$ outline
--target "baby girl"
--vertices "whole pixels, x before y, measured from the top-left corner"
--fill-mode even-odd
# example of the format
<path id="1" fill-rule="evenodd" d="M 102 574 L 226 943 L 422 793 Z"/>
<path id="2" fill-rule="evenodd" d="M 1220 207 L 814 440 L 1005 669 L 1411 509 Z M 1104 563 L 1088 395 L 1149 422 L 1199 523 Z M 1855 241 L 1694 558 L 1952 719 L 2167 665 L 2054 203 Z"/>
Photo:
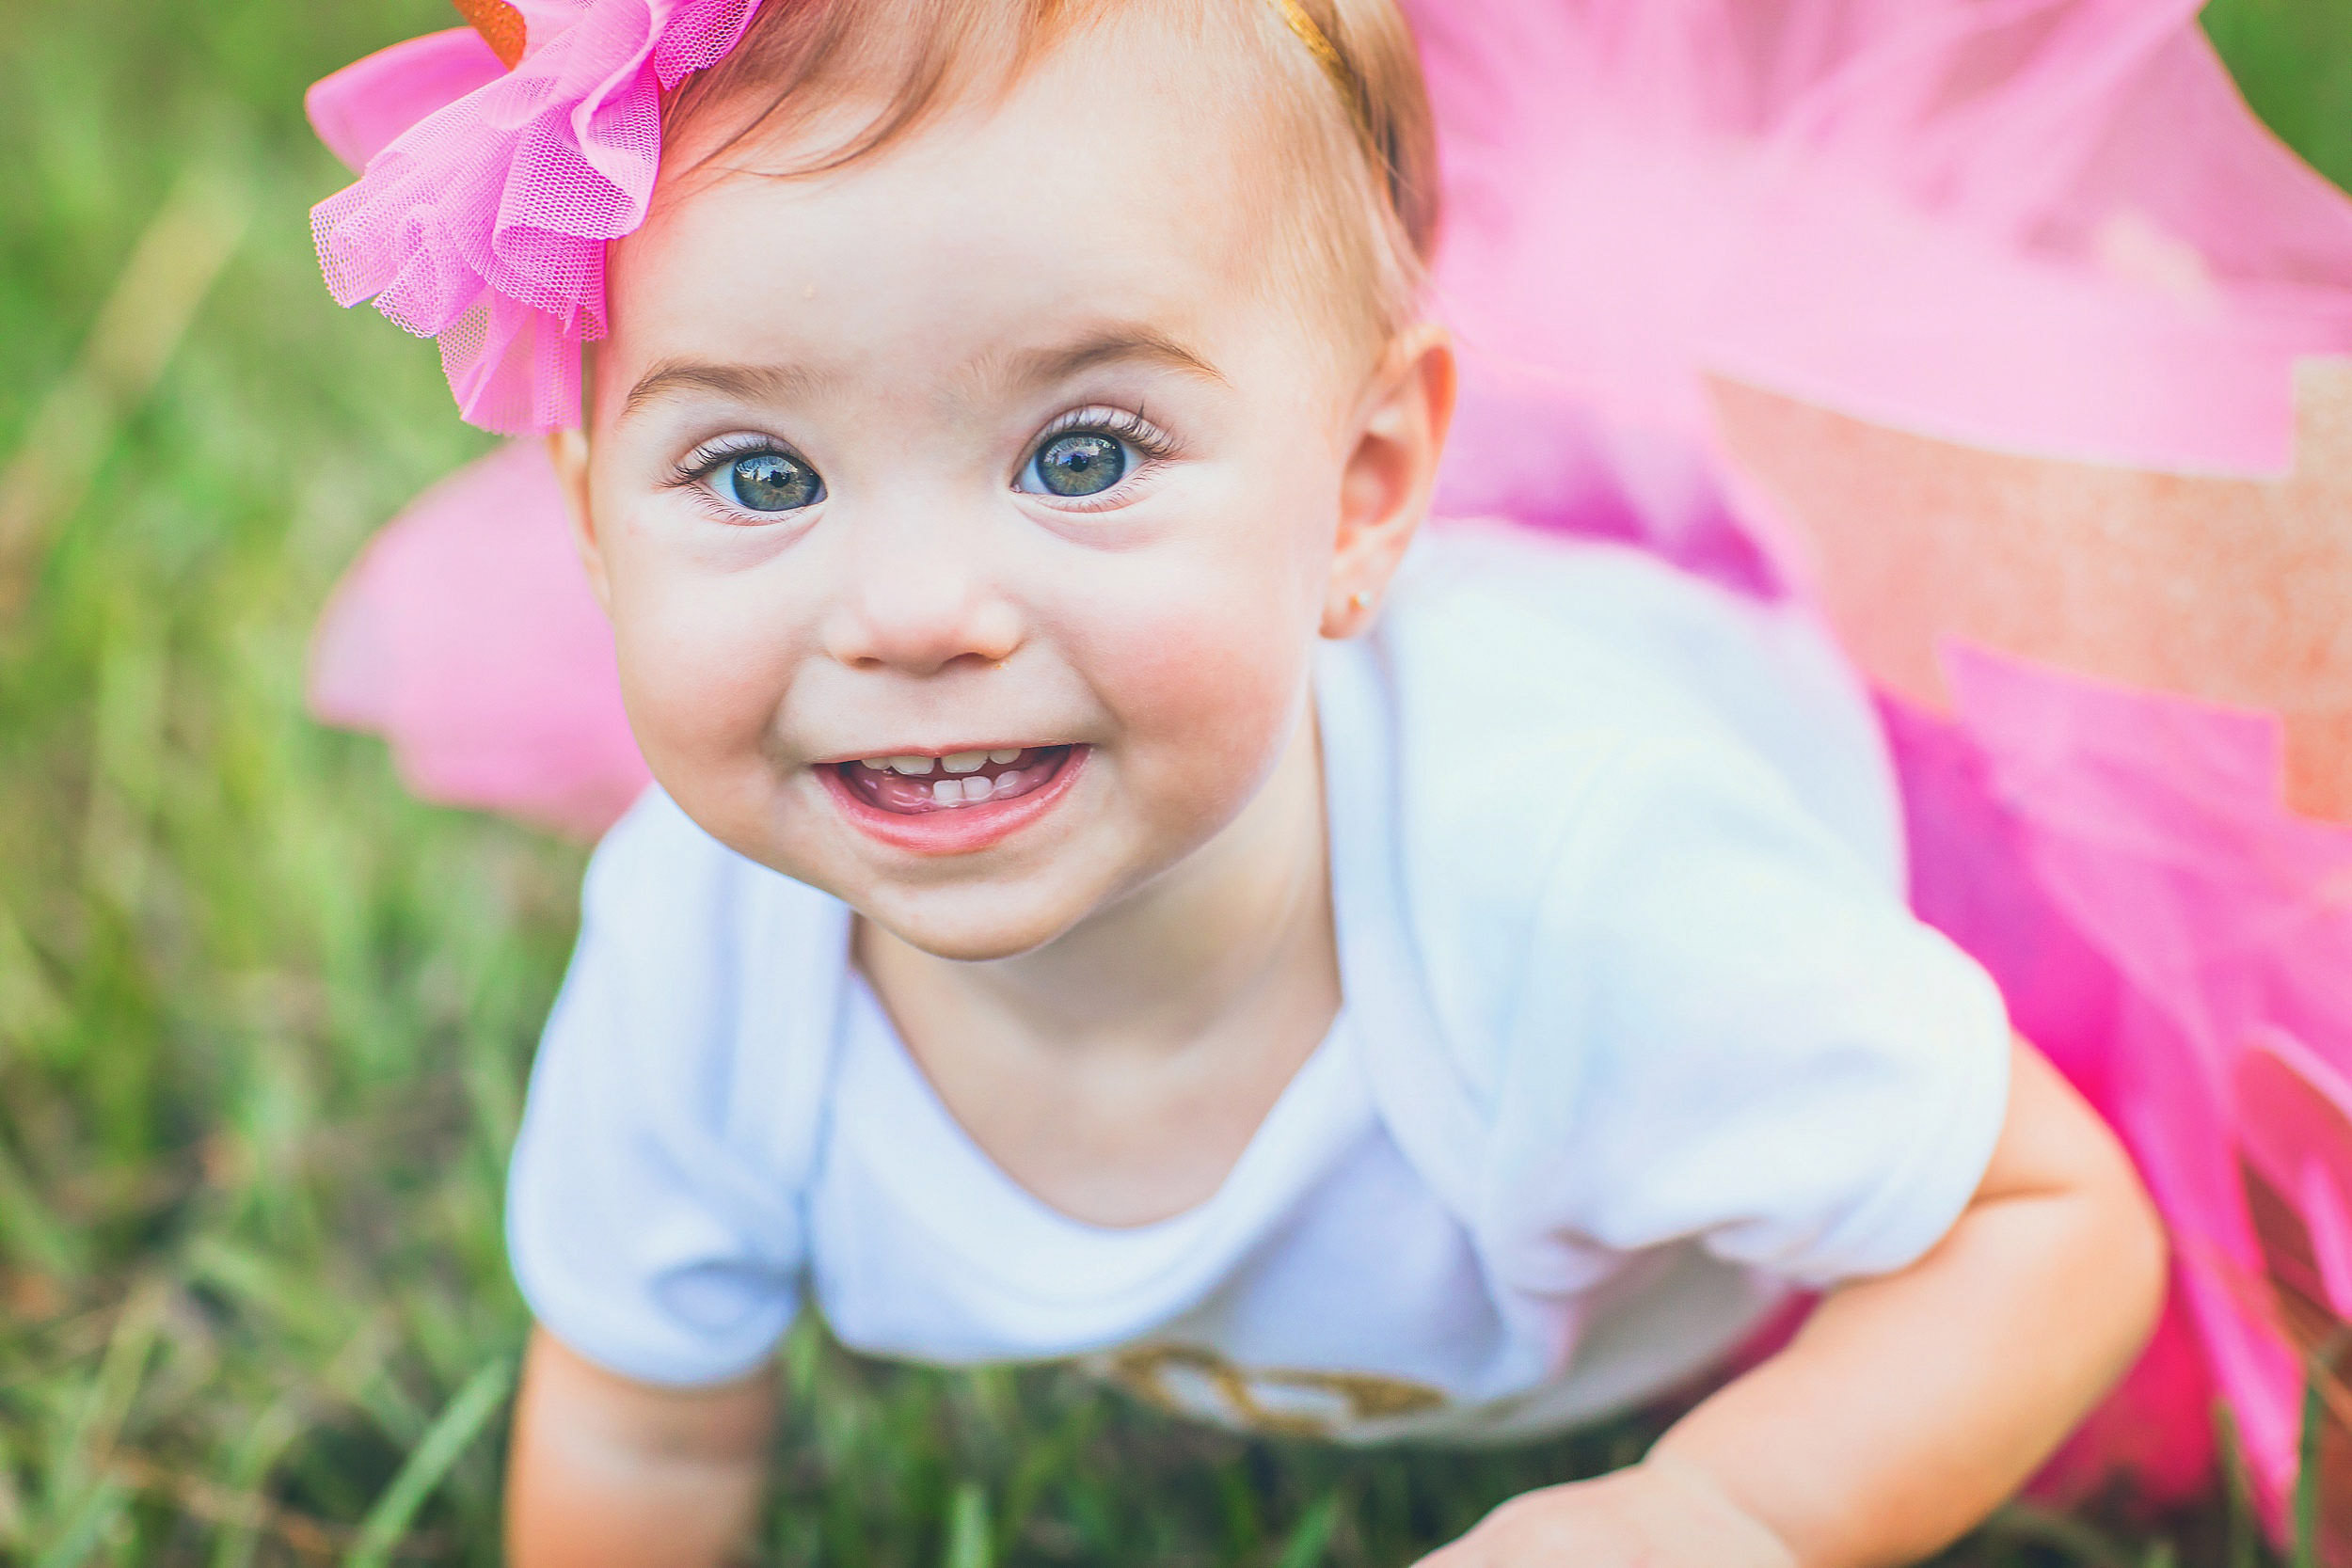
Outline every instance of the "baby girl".
<path id="1" fill-rule="evenodd" d="M 643 222 L 613 242 L 582 420 L 550 438 L 655 787 L 606 838 L 588 876 L 580 943 L 540 1054 L 511 1181 L 511 1252 L 537 1322 L 515 1426 L 508 1528 L 518 1564 L 719 1562 L 757 1505 L 774 1405 L 770 1354 L 804 1300 L 856 1349 L 942 1363 L 1076 1358 L 1201 1418 L 1343 1440 L 1503 1441 L 1588 1422 L 1708 1377 L 1718 1385 L 1632 1468 L 1521 1496 L 1427 1561 L 1447 1568 L 1896 1564 L 1932 1552 L 2020 1483 L 2129 1362 L 2158 1305 L 2162 1244 L 2129 1167 L 2105 1129 L 2010 1029 L 1990 981 L 1905 909 L 1894 797 L 1867 704 L 1806 624 L 1620 551 L 1457 524 L 1416 544 L 1452 413 L 1454 352 L 1418 292 L 1437 228 L 1435 151 L 1411 36 L 1391 0 L 774 0 L 661 103 L 660 177 Z M 1747 1347 L 1804 1291 L 1822 1297 L 1794 1338 L 1760 1360 Z"/>

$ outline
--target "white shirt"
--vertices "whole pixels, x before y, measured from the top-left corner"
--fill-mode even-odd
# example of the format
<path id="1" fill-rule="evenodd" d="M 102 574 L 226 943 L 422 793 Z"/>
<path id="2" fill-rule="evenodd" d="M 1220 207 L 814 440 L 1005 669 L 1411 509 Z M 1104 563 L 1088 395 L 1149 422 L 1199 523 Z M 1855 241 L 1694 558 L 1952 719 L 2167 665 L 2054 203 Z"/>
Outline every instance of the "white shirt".
<path id="1" fill-rule="evenodd" d="M 1460 526 L 1421 546 L 1372 637 L 1326 648 L 1316 676 L 1343 1010 L 1210 1199 L 1171 1220 L 1123 1229 L 1076 1223 L 1005 1177 L 951 1117 L 849 963 L 849 910 L 716 844 L 655 790 L 606 838 L 588 873 L 580 943 L 542 1046 L 511 1180 L 509 1243 L 521 1288 L 543 1323 L 579 1354 L 653 1383 L 713 1382 L 755 1367 L 811 1293 L 838 1337 L 858 1350 L 945 1363 L 1080 1356 L 1153 1398 L 1216 1419 L 1337 1436 L 1496 1438 L 1559 1429 L 1658 1394 L 1721 1359 L 1796 1285 L 1818 1286 L 1904 1267 L 1945 1234 L 1979 1180 L 2006 1110 L 2008 1024 L 1989 979 L 1905 910 L 1894 788 L 1866 703 L 1821 638 L 1794 612 L 1738 601 L 1628 551 Z"/>

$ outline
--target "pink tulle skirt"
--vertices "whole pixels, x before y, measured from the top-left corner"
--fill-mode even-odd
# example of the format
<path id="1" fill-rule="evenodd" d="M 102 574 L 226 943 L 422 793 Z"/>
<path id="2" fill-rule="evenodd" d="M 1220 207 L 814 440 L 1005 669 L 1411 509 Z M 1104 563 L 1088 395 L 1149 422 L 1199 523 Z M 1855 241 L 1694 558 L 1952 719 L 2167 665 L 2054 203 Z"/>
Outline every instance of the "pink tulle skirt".
<path id="1" fill-rule="evenodd" d="M 1413 6 L 1439 119 L 1450 208 L 1433 298 L 1462 341 L 1466 382 L 1441 509 L 1632 541 L 1740 591 L 1814 599 L 1877 687 L 1907 797 L 1915 908 L 1988 965 L 2019 1024 L 2121 1132 L 2173 1230 L 2176 1291 L 2153 1346 L 2039 1483 L 2067 1497 L 2122 1475 L 2153 1501 L 2182 1497 L 2209 1478 L 2217 1391 L 2274 1521 L 2293 1487 L 2307 1356 L 2352 1318 L 2352 203 L 2284 150 L 2247 111 L 2183 0 L 1422 0 Z M 313 703 L 327 721 L 385 735 L 417 793 L 591 835 L 643 787 L 605 627 L 569 550 L 545 457 L 516 445 L 431 490 L 373 543 L 329 606 L 315 651 Z M 2338 1416 L 2325 1452 L 2352 1468 Z M 2352 1409 L 2331 1369 L 2328 1409 Z"/>

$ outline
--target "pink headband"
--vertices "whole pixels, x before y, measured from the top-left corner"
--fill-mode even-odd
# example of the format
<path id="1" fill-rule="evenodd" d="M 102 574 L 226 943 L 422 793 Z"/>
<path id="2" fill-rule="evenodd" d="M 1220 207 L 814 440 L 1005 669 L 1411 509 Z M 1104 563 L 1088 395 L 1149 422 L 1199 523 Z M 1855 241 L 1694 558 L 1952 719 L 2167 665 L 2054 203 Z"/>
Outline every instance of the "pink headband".
<path id="1" fill-rule="evenodd" d="M 660 94 L 723 59 L 741 39 L 761 0 L 453 0 L 470 24 L 386 48 L 313 85 L 305 103 L 315 131 L 362 178 L 312 210 L 312 229 L 329 292 L 345 308 L 373 297 L 380 312 L 411 334 L 438 338 L 445 370 L 463 418 L 492 431 L 516 436 L 569 427 L 580 422 L 580 344 L 605 336 L 605 243 L 630 233 L 643 222 L 660 157 Z M 1359 88 L 1339 52 L 1297 0 L 1273 0 L 1285 23 L 1316 57 L 1361 123 Z"/>
<path id="2" fill-rule="evenodd" d="M 472 26 L 429 35 L 381 51 L 314 85 L 305 103 L 317 134 L 362 178 L 312 211 L 312 229 L 329 291 L 346 308 L 371 296 L 385 317 L 415 335 L 436 337 L 462 417 L 490 430 L 516 436 L 566 427 L 580 420 L 580 344 L 605 336 L 605 243 L 633 231 L 644 217 L 660 154 L 660 93 L 723 58 L 741 38 L 760 0 L 458 0 Z"/>

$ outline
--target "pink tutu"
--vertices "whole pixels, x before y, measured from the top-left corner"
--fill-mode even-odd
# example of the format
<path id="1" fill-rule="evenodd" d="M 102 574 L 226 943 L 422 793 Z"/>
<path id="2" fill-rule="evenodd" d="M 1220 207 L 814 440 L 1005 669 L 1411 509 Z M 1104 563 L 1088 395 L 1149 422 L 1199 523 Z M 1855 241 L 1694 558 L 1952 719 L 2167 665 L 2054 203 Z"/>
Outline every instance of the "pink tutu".
<path id="1" fill-rule="evenodd" d="M 421 799 L 499 812 L 582 838 L 596 838 L 642 792 L 649 778 L 622 706 L 612 633 L 579 565 L 565 525 L 564 504 L 541 442 L 516 441 L 425 492 L 372 541 L 327 604 L 312 648 L 310 709 L 326 722 L 390 737 L 404 784 Z"/>
<path id="2" fill-rule="evenodd" d="M 2352 1317 L 2352 418 L 2330 435 L 2327 376 L 2297 362 L 2352 355 L 2352 203 L 2280 148 L 2246 109 L 2183 0 L 1419 0 L 1449 191 L 1436 301 L 1463 341 L 1466 384 L 1442 509 L 1633 541 L 1743 591 L 1813 598 L 1878 687 L 1907 792 L 1916 907 L 1992 969 L 2019 1023 L 2121 1132 L 2175 1233 L 2177 1291 L 2153 1348 L 2041 1482 L 2071 1496 L 2125 1470 L 2151 1499 L 2179 1498 L 2209 1474 L 2213 1392 L 2226 1395 L 2274 1520 L 2293 1483 L 2305 1354 Z M 643 784 L 602 625 L 565 545 L 553 482 L 535 448 L 514 447 L 443 483 L 386 530 L 327 612 L 312 678 L 322 716 L 386 735 L 418 792 L 591 833 Z"/>

